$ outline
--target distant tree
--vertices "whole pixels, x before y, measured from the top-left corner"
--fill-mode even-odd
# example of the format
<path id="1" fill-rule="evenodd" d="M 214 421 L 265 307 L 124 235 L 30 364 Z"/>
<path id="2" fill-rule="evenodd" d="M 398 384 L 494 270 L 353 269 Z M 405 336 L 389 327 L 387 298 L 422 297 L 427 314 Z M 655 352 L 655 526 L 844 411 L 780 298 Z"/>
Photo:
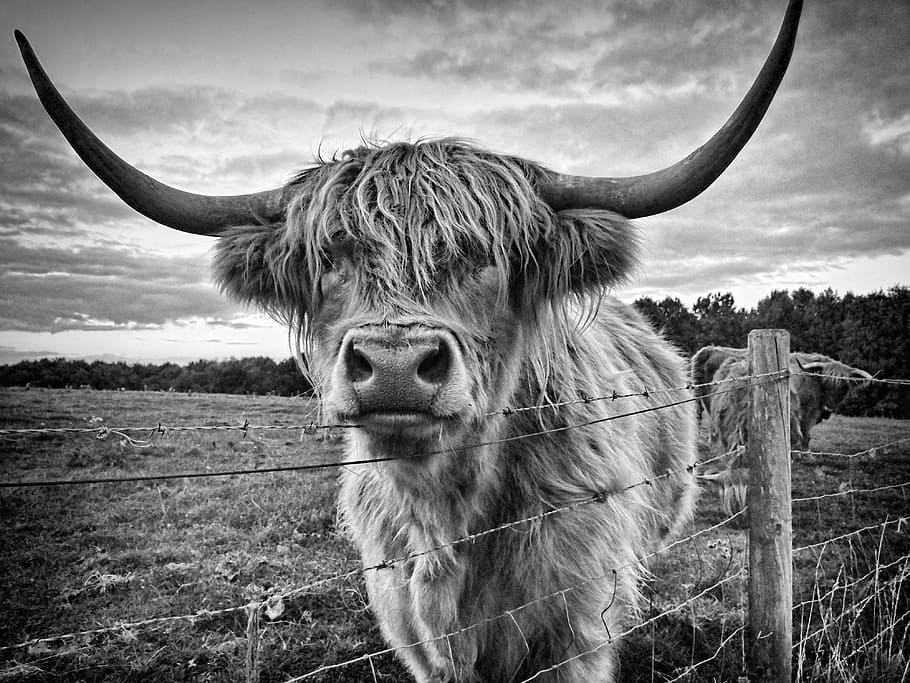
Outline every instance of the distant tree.
<path id="1" fill-rule="evenodd" d="M 708 344 L 744 347 L 749 329 L 782 327 L 790 332 L 792 349 L 819 352 L 886 378 L 910 379 L 910 287 L 899 286 L 859 297 L 849 292 L 842 297 L 829 288 L 816 295 L 806 288 L 773 291 L 748 312 L 737 308 L 731 293 L 714 293 L 698 298 L 690 311 L 679 299 L 668 297 L 659 302 L 643 296 L 633 305 L 687 355 Z M 176 389 L 180 391 L 294 395 L 311 393 L 313 388 L 292 357 L 278 363 L 267 357 L 232 358 L 224 361 L 199 360 L 182 367 L 169 362 L 161 365 L 94 362 L 57 357 L 0 366 L 0 386 L 73 387 L 88 385 L 98 389 Z M 840 409 L 848 414 L 884 415 L 910 418 L 910 393 L 905 386 L 875 384 L 854 393 Z"/>
<path id="2" fill-rule="evenodd" d="M 698 298 L 693 306 L 693 312 L 697 318 L 699 330 L 698 335 L 698 347 L 713 345 L 744 347 L 747 332 L 746 325 L 746 312 L 742 309 L 736 309 L 733 294 L 729 293 L 714 293 Z"/>
<path id="3" fill-rule="evenodd" d="M 634 302 L 634 306 L 651 321 L 654 326 L 668 339 L 688 355 L 694 354 L 698 347 L 699 329 L 697 317 L 677 298 L 667 297 L 658 303 L 648 297 L 642 297 Z"/>
<path id="4" fill-rule="evenodd" d="M 910 288 L 897 285 L 886 292 L 881 291 L 866 295 L 845 297 L 839 360 L 886 378 L 910 378 Z M 906 386 L 873 384 L 852 395 L 843 409 L 851 413 L 889 415 L 906 419 L 910 417 L 910 393 Z"/>
<path id="5" fill-rule="evenodd" d="M 790 331 L 790 346 L 793 351 L 812 351 L 821 352 L 815 337 L 819 330 L 813 322 L 818 315 L 815 296 L 811 290 L 801 288 L 794 291 L 792 295 L 786 290 L 775 290 L 767 297 L 760 300 L 755 309 L 747 315 L 746 329 L 784 329 Z"/>

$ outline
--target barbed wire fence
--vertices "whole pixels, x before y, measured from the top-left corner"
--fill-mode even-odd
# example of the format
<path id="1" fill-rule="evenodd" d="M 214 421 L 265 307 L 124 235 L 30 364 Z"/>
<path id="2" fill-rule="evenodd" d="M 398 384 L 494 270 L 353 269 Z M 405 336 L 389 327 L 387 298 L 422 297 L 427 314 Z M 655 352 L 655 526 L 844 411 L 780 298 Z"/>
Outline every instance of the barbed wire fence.
<path id="1" fill-rule="evenodd" d="M 907 516 L 901 515 L 873 524 L 867 524 L 835 536 L 793 546 L 788 533 L 785 540 L 796 561 L 812 558 L 815 580 L 809 593 L 798 593 L 796 606 L 787 606 L 787 619 L 799 624 L 798 639 L 787 649 L 801 674 L 820 666 L 818 657 L 809 655 L 837 629 L 846 629 L 845 643 L 851 643 L 849 650 L 838 654 L 844 662 L 856 662 L 885 639 L 897 659 L 907 635 L 908 610 L 901 590 L 904 578 L 910 576 L 910 557 L 906 548 L 891 542 L 890 533 L 901 531 Z M 604 632 L 602 641 L 524 680 L 536 680 L 581 657 L 625 637 L 642 632 L 683 611 L 695 612 L 696 605 L 732 595 L 733 607 L 725 612 L 714 650 L 699 658 L 693 650 L 687 663 L 662 674 L 664 681 L 699 680 L 699 674 L 710 665 L 746 672 L 752 646 L 745 584 L 752 578 L 742 533 L 731 528 L 749 514 L 748 507 L 679 538 L 643 557 L 514 607 L 492 618 L 519 627 L 515 614 L 544 601 L 562 601 L 569 619 L 566 595 L 591 582 L 615 582 L 618 573 L 643 565 L 666 561 L 671 554 L 685 550 L 688 561 L 694 553 L 699 572 L 681 596 L 668 590 L 667 599 L 652 591 L 646 615 L 619 633 Z M 14 653 L 65 641 L 90 641 L 93 637 L 165 627 L 176 622 L 200 623 L 221 615 L 245 617 L 245 679 L 258 682 L 263 661 L 260 651 L 264 630 L 279 628 L 288 602 L 383 569 L 493 534 L 501 533 L 594 505 L 631 489 L 729 460 L 730 452 L 700 458 L 684 467 L 610 491 L 598 491 L 589 496 L 527 518 L 512 521 L 430 549 L 324 577 L 224 608 L 128 621 L 66 633 L 50 634 L 0 646 L 0 653 Z M 2 429 L 0 439 L 21 439 L 34 435 L 87 436 L 102 440 L 117 438 L 130 447 L 145 448 L 153 439 L 179 433 L 233 431 L 246 436 L 260 431 L 293 430 L 305 436 L 340 426 L 318 424 L 254 425 L 246 421 L 238 425 L 119 427 Z M 584 396 L 564 404 L 502 408 L 494 413 L 507 419 L 518 412 L 555 409 L 568 403 L 611 401 L 637 397 L 653 400 L 656 404 L 561 429 L 576 429 L 608 419 L 617 419 L 695 401 L 696 397 L 662 403 L 655 401 L 662 394 L 709 386 L 716 393 L 744 387 L 778 387 L 788 379 L 787 369 L 780 367 L 772 371 L 666 390 Z M 300 472 L 374 464 L 375 459 L 212 471 L 191 471 L 132 476 L 71 479 L 24 479 L 0 482 L 1 488 L 61 487 L 186 478 L 205 478 L 296 471 Z M 854 481 L 851 467 L 849 480 L 833 490 L 791 498 L 795 507 L 814 506 L 820 516 L 822 505 L 843 500 L 855 508 L 857 499 L 883 493 L 905 496 L 910 481 L 869 488 Z M 393 648 L 382 648 L 323 665 L 285 678 L 286 683 L 314 679 L 364 663 L 375 681 L 380 679 L 382 660 L 394 654 Z M 883 457 L 910 441 L 909 437 L 851 453 L 792 451 L 793 458 L 844 458 L 850 463 Z M 878 618 L 878 626 L 858 640 L 854 618 L 871 610 Z M 845 542 L 853 564 L 840 564 L 832 578 L 828 556 L 839 552 Z M 726 561 L 719 568 L 703 562 L 704 545 L 712 543 Z M 430 639 L 449 644 L 463 632 L 485 626 L 488 619 Z M 869 538 L 878 538 L 874 553 L 863 555 Z M 554 430 L 542 430 L 512 438 L 535 438 Z M 771 407 L 782 416 L 788 411 L 780 404 Z M 401 457 L 423 457 L 429 453 L 413 453 Z M 789 444 L 782 444 L 789 464 Z M 415 647 L 429 641 L 416 641 L 405 647 Z M 701 576 L 705 565 L 713 575 Z M 611 605 L 596 607 L 605 614 Z M 786 495 L 788 508 L 791 501 L 788 484 Z M 778 401 L 788 393 L 777 390 Z M 705 495 L 702 506 L 713 502 Z M 464 449 L 488 445 L 477 443 Z"/>

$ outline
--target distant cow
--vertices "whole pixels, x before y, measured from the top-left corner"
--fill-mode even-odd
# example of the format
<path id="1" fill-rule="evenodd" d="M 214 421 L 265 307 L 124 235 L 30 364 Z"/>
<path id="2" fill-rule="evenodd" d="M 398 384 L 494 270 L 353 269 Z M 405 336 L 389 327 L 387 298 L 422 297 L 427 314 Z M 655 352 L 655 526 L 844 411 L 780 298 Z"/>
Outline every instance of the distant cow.
<path id="1" fill-rule="evenodd" d="M 702 391 L 718 391 L 706 403 L 703 429 L 707 430 L 708 449 L 713 456 L 733 453 L 725 462 L 712 464 L 704 475 L 720 484 L 725 509 L 728 513 L 744 505 L 748 466 L 743 448 L 748 441 L 749 386 L 726 381 L 749 376 L 749 362 L 746 349 L 729 349 L 725 347 L 705 347 L 693 356 L 691 367 L 693 383 L 722 382 L 716 386 L 702 387 Z M 811 428 L 831 415 L 851 390 L 873 378 L 870 374 L 823 355 L 814 353 L 792 352 L 789 357 L 790 445 L 807 451 L 810 442 Z M 707 378 L 705 358 L 719 363 L 712 377 Z"/>
<path id="2" fill-rule="evenodd" d="M 145 215 L 175 229 L 218 237 L 214 273 L 223 290 L 239 300 L 253 302 L 290 324 L 329 419 L 348 422 L 347 459 L 376 462 L 342 469 L 340 507 L 343 522 L 361 553 L 371 605 L 386 638 L 419 681 L 516 681 L 539 674 L 538 681 L 610 681 L 616 668 L 612 637 L 635 612 L 643 569 L 637 561 L 687 522 L 697 485 L 687 466 L 694 461 L 694 407 L 687 402 L 683 359 L 637 313 L 605 294 L 635 266 L 636 235 L 627 218 L 656 214 L 683 204 L 706 188 L 733 159 L 757 126 L 786 68 L 802 3 L 791 2 L 778 40 L 752 89 L 728 123 L 693 155 L 662 171 L 632 178 L 591 178 L 561 175 L 522 158 L 494 154 L 454 139 L 363 146 L 309 168 L 278 190 L 233 197 L 196 196 L 161 184 L 117 158 L 74 115 L 45 75 L 23 36 L 16 35 L 40 99 L 80 156 L 122 199 Z M 640 395 L 623 403 L 577 400 L 610 389 L 632 394 L 656 388 L 671 406 L 651 412 L 654 402 Z M 603 500 L 552 515 L 550 511 L 597 495 Z M 540 410 L 506 411 L 507 406 L 537 406 Z M 620 420 L 607 419 L 619 412 L 638 413 Z"/>
<path id="3" fill-rule="evenodd" d="M 864 385 L 873 378 L 868 372 L 845 364 L 821 354 L 796 352 L 792 354 L 790 359 L 791 381 L 791 412 L 796 414 L 798 423 L 795 430 L 791 420 L 791 444 L 798 444 L 802 450 L 809 450 L 810 431 L 817 424 L 834 413 L 851 391 Z M 799 436 L 798 442 L 795 435 Z"/>
<path id="4" fill-rule="evenodd" d="M 748 350 L 739 348 L 720 346 L 704 346 L 692 358 L 690 362 L 690 371 L 695 395 L 698 399 L 696 403 L 697 416 L 700 420 L 704 413 L 710 413 L 711 401 L 714 390 L 713 386 L 706 386 L 713 382 L 719 369 L 724 362 L 731 358 L 735 360 L 746 358 Z"/>
<path id="5" fill-rule="evenodd" d="M 815 353 L 792 352 L 789 361 L 790 376 L 791 444 L 808 450 L 812 427 L 830 416 L 852 389 L 873 378 L 868 372 L 847 365 L 827 356 Z M 699 350 L 691 359 L 691 373 L 701 415 L 708 415 L 711 430 L 718 433 L 713 437 L 725 449 L 744 441 L 739 435 L 744 428 L 746 412 L 748 408 L 748 389 L 736 388 L 731 392 L 722 384 L 715 386 L 704 385 L 748 375 L 748 349 L 708 346 Z"/>

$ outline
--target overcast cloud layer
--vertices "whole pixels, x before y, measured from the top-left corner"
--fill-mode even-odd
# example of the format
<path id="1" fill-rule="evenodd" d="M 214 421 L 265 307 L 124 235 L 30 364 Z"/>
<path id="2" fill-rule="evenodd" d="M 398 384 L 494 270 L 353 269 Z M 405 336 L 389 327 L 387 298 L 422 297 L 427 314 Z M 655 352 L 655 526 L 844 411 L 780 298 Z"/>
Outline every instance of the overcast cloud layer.
<path id="1" fill-rule="evenodd" d="M 385 2 L 232 4 L 130 2 L 56 3 L 4 2 L 0 15 L 0 99 L 0 363 L 34 355 L 94 356 L 108 354 L 143 360 L 243 355 L 287 356 L 287 337 L 280 327 L 225 300 L 208 281 L 209 239 L 178 234 L 145 220 L 126 207 L 81 164 L 42 110 L 27 80 L 11 31 L 16 26 L 28 35 L 49 73 L 84 120 L 121 156 L 167 183 L 200 193 L 227 194 L 275 187 L 314 158 L 359 144 L 362 135 L 388 140 L 450 135 L 469 138 L 496 151 L 523 155 L 563 172 L 596 175 L 631 175 L 661 168 L 686 155 L 711 135 L 734 109 L 768 53 L 786 2 L 508 2 Z M 693 202 L 666 214 L 639 221 L 646 245 L 640 270 L 620 298 L 679 296 L 686 303 L 710 291 L 732 291 L 739 305 L 749 306 L 776 287 L 865 292 L 908 282 L 910 249 L 910 2 L 808 2 L 789 74 L 758 133 L 718 182 Z"/>

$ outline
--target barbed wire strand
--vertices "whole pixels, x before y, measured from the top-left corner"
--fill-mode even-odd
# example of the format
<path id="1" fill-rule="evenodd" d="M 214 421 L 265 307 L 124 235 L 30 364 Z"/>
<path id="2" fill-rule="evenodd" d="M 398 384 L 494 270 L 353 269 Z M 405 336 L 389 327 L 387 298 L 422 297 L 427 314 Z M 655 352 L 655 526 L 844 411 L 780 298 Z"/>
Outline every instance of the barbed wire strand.
<path id="1" fill-rule="evenodd" d="M 171 426 L 160 423 L 156 426 L 118 427 L 101 427 L 11 428 L 0 429 L 0 436 L 39 434 L 95 434 L 101 440 L 111 433 L 126 437 L 125 432 L 135 431 L 165 434 L 169 432 L 210 431 L 298 430 L 311 434 L 319 430 L 340 429 L 358 429 L 363 427 L 357 424 L 320 424 L 310 422 L 302 424 L 290 424 L 256 425 L 246 423 L 242 425 L 207 425 Z M 577 404 L 637 397 L 648 397 L 655 394 L 670 393 L 745 381 L 758 378 L 797 375 L 816 376 L 812 373 L 784 370 L 766 373 L 731 377 L 709 382 L 659 389 L 644 389 L 638 392 L 618 393 L 614 390 L 611 394 L 593 397 L 585 396 L 576 399 L 537 405 L 518 407 L 507 407 L 485 413 L 484 418 L 502 414 L 506 416 L 527 411 L 542 411 Z M 839 380 L 867 383 L 880 383 L 910 386 L 910 380 L 873 378 L 869 379 L 844 377 Z M 706 396 L 724 392 L 714 392 L 695 398 L 700 399 Z"/>
<path id="2" fill-rule="evenodd" d="M 287 680 L 285 683 L 295 683 L 325 672 L 363 661 L 367 658 L 385 655 L 400 649 L 410 648 L 458 635 L 472 629 L 503 618 L 529 606 L 579 588 L 593 581 L 605 580 L 611 573 L 607 573 L 586 579 L 572 586 L 537 598 L 505 612 L 446 634 L 395 648 L 388 648 L 341 662 L 323 666 L 304 675 Z M 641 563 L 682 543 L 727 524 L 739 516 L 745 514 L 748 508 L 744 509 L 720 522 L 676 541 L 635 561 L 613 568 L 612 573 Z M 901 520 L 893 520 L 855 530 L 824 542 L 829 543 L 848 538 L 870 530 L 878 529 L 908 519 L 902 517 Z M 741 568 L 740 572 L 710 586 L 689 600 L 659 614 L 654 619 L 679 610 L 693 599 L 711 590 L 742 573 L 745 568 Z M 615 637 L 624 636 L 650 623 L 653 619 L 634 626 Z M 590 654 L 612 642 L 611 638 L 579 656 Z M 570 659 L 535 674 L 530 680 L 542 673 L 553 670 L 564 664 L 569 663 Z M 794 552 L 808 549 L 815 546 L 810 545 L 795 549 Z"/>
<path id="3" fill-rule="evenodd" d="M 901 386 L 910 386 L 910 379 L 905 379 L 899 378 L 895 379 L 885 378 L 878 378 L 874 377 L 870 378 L 838 376 L 827 377 L 836 381 L 853 382 L 863 384 L 881 384 Z M 823 374 L 808 372 L 800 370 L 791 370 L 790 375 L 799 376 L 815 377 L 824 376 Z"/>
<path id="4" fill-rule="evenodd" d="M 895 489 L 902 489 L 905 487 L 910 487 L 910 480 L 901 483 L 871 488 L 851 488 L 840 491 L 806 497 L 791 498 L 791 503 L 801 503 L 826 499 L 845 496 L 860 493 L 873 493 Z"/>
<path id="5" fill-rule="evenodd" d="M 575 655 L 552 666 L 537 672 L 534 676 L 524 679 L 521 683 L 528 683 L 544 673 L 551 672 L 570 662 L 599 650 L 613 642 L 613 638 L 609 639 L 586 651 Z M 745 572 L 745 567 L 741 567 L 740 571 L 710 586 L 700 593 L 654 617 L 657 618 L 678 611 L 699 596 L 721 585 Z M 867 531 L 885 527 L 889 521 L 880 524 L 862 528 L 832 540 L 838 540 Z M 619 634 L 616 638 L 623 637 L 649 623 L 643 622 Z M 909 616 L 909 612 L 904 614 L 902 618 Z M 800 549 L 805 549 L 812 546 L 806 546 Z M 908 518 L 900 518 L 905 521 Z"/>
<path id="6" fill-rule="evenodd" d="M 312 589 L 331 581 L 343 580 L 354 576 L 364 571 L 384 569 L 390 566 L 389 562 L 405 562 L 421 555 L 440 550 L 456 543 L 463 543 L 493 532 L 533 521 L 538 517 L 542 519 L 559 511 L 574 509 L 580 505 L 603 500 L 605 496 L 617 494 L 634 486 L 646 485 L 652 481 L 680 473 L 725 457 L 730 454 L 723 455 L 694 462 L 675 472 L 667 472 L 614 492 L 600 492 L 582 501 L 576 501 L 564 508 L 552 510 L 533 517 L 503 525 L 494 529 L 484 531 L 442 546 L 398 559 L 381 563 L 372 567 L 355 569 L 345 574 L 320 580 L 277 596 L 270 597 L 266 602 L 272 603 Z M 241 611 L 247 609 L 247 604 L 217 610 L 204 610 L 191 614 L 159 617 L 133 622 L 121 623 L 106 627 L 33 639 L 13 645 L 0 647 L 0 651 L 23 648 L 43 642 L 47 642 L 103 633 L 178 620 L 190 620 L 209 617 L 218 614 Z M 678 542 L 692 539 L 701 534 L 697 533 Z M 741 512 L 724 521 L 720 525 L 738 516 Z M 600 419 L 615 419 L 622 415 Z M 677 543 L 666 547 L 673 548 Z M 705 531 L 715 528 L 711 527 Z"/>
<path id="7" fill-rule="evenodd" d="M 284 683 L 295 683 L 328 671 L 361 662 L 370 657 L 386 655 L 400 649 L 405 649 L 427 644 L 446 638 L 450 638 L 507 617 L 511 617 L 513 613 L 549 599 L 561 596 L 596 581 L 603 581 L 621 570 L 645 563 L 658 555 L 666 552 L 681 544 L 729 524 L 737 518 L 745 514 L 744 509 L 719 522 L 700 530 L 629 562 L 617 566 L 602 574 L 586 578 L 571 586 L 540 596 L 504 612 L 468 625 L 455 631 L 396 647 L 391 647 L 344 661 L 320 667 L 303 675 L 289 679 Z"/>
<path id="8" fill-rule="evenodd" d="M 848 608 L 833 616 L 826 616 L 827 620 L 823 626 L 802 638 L 793 645 L 793 649 L 806 645 L 809 641 L 830 631 L 832 625 L 858 613 L 870 602 L 877 596 L 876 592 L 862 598 L 859 603 L 856 603 Z M 910 614 L 910 610 L 901 615 L 902 619 Z M 900 559 L 907 560 L 907 555 Z"/>
<path id="9" fill-rule="evenodd" d="M 745 631 L 745 624 L 736 628 L 723 638 L 713 654 L 693 664 L 691 664 L 673 678 L 665 681 L 662 683 L 675 683 L 692 673 L 702 666 L 718 658 L 726 645 L 737 636 Z"/>
<path id="10" fill-rule="evenodd" d="M 254 425 L 246 420 L 241 424 L 170 426 L 159 421 L 156 426 L 128 426 L 108 427 L 104 425 L 89 427 L 61 427 L 15 428 L 0 429 L 0 436 L 47 434 L 94 434 L 99 439 L 105 439 L 111 433 L 124 437 L 126 432 L 147 432 L 150 437 L 156 434 L 167 434 L 171 432 L 214 431 L 240 431 L 245 433 L 256 430 L 299 430 L 309 434 L 315 434 L 318 430 L 337 429 L 358 429 L 363 426 L 356 424 L 318 424 L 314 421 L 302 424 L 272 425 Z M 676 393 L 681 391 L 773 376 L 778 379 L 779 372 L 728 378 L 712 382 L 694 385 L 690 383 L 682 386 L 653 390 L 645 388 L 637 392 L 618 393 L 613 389 L 610 394 L 593 397 L 582 395 L 579 399 L 520 407 L 506 407 L 485 413 L 482 417 L 507 416 L 528 411 L 540 411 L 585 403 L 617 400 L 636 397 L 648 397 L 664 393 Z"/>
<path id="11" fill-rule="evenodd" d="M 43 642 L 51 642 L 70 637 L 74 637 L 90 635 L 117 630 L 121 630 L 154 624 L 158 624 L 181 619 L 200 619 L 243 610 L 248 608 L 248 605 L 244 605 L 217 610 L 203 610 L 192 615 L 183 615 L 153 618 L 136 622 L 118 624 L 111 627 L 87 630 L 74 633 L 35 639 L 13 646 L 7 646 L 0 648 L 1 651 Z M 581 505 L 602 500 L 604 494 L 601 493 L 588 499 L 573 502 L 572 504 L 559 509 L 555 509 L 534 517 L 516 521 L 499 527 L 495 529 L 491 529 L 463 539 L 459 539 L 455 542 L 463 542 L 476 539 L 476 537 L 514 526 L 532 521 L 536 518 L 542 518 L 557 512 L 576 508 Z M 896 520 L 891 520 L 879 525 L 875 525 L 856 530 L 833 539 L 828 539 L 823 542 L 794 549 L 794 552 L 804 550 L 834 542 L 865 531 L 881 527 L 885 525 L 897 523 L 900 529 L 900 524 L 908 518 L 903 517 Z M 615 419 L 629 415 L 623 414 L 600 419 L 578 425 L 571 425 L 551 430 L 520 436 L 524 437 L 550 433 L 553 431 L 564 431 L 565 429 L 581 427 L 611 419 Z M 840 492 L 836 494 L 827 494 L 818 498 L 828 497 L 836 495 L 846 495 L 850 493 L 867 491 L 871 492 L 893 488 L 897 488 L 907 484 L 896 485 L 864 490 L 856 489 L 856 490 Z M 682 542 L 688 541 L 705 532 L 714 528 L 714 527 L 707 529 L 680 540 L 666 547 L 656 551 L 651 555 L 663 552 Z M 876 451 L 878 449 L 906 441 L 908 439 L 902 439 L 897 441 L 871 448 L 856 454 L 849 455 L 846 457 L 854 457 L 862 454 Z M 671 406 L 697 399 L 686 399 L 686 400 L 669 404 L 665 406 L 652 407 L 641 411 L 636 411 L 630 414 L 639 414 L 639 413 Z M 245 430 L 251 427 L 248 425 L 231 427 L 219 425 L 206 427 L 205 429 L 222 429 L 227 428 L 239 430 Z M 608 492 L 607 495 L 615 495 L 634 486 L 638 486 L 643 485 L 648 482 L 640 482 L 618 491 Z M 559 591 L 553 595 L 557 595 L 561 594 L 565 600 L 565 593 L 569 590 L 573 590 L 585 584 L 578 584 L 578 585 Z M 690 469 L 701 464 L 706 464 L 708 460 L 703 461 L 697 461 L 684 469 Z M 539 600 L 538 599 L 507 612 L 510 617 L 512 612 L 525 607 Z M 278 597 L 288 597 L 297 592 L 301 592 L 305 589 L 294 589 L 296 590 Z M 742 513 L 741 512 L 715 526 L 721 526 Z M 597 399 L 582 399 L 578 402 L 588 402 L 591 400 L 597 400 L 614 397 L 601 397 Z M 325 466 L 335 466 L 348 464 L 352 463 L 326 463 Z M 674 473 L 668 472 L 663 475 L 659 475 L 657 478 L 680 473 L 683 469 Z M 466 629 L 475 627 L 477 625 L 472 625 L 452 634 L 447 634 L 447 637 L 461 632 Z M 489 444 L 473 444 L 464 448 L 474 448 Z M 189 431 L 197 428 L 170 428 L 176 430 Z M 369 657 L 385 654 L 387 651 L 372 653 Z M 384 563 L 381 565 L 377 565 L 374 569 L 386 568 L 388 565 Z M 288 428 L 280 425 L 275 427 L 265 426 L 261 428 Z M 372 568 L 364 568 L 352 573 L 355 574 Z M 405 561 L 412 558 L 409 556 L 396 561 Z M 806 499 L 795 499 L 795 501 L 812 500 L 815 498 L 808 498 Z M 424 552 L 433 552 L 439 549 L 435 548 Z M 79 430 L 82 431 L 97 431 L 95 428 L 87 430 Z M 318 672 L 310 672 L 307 676 L 313 675 Z M 440 547 L 446 547 L 453 544 L 446 544 Z M 500 615 L 494 618 L 501 618 L 506 615 Z M 545 599 L 552 596 L 550 595 L 540 599 Z M 727 456 L 718 456 L 717 459 Z M 415 455 L 410 457 L 419 457 L 419 455 Z M 648 556 L 639 561 L 644 561 Z M 427 642 L 438 639 L 434 638 Z M 115 429 L 110 431 L 116 433 Z M 770 374 L 780 374 L 778 373 L 767 373 Z M 258 471 L 267 471 L 265 470 L 255 470 Z M 498 442 L 491 442 L 494 444 Z"/>
<path id="12" fill-rule="evenodd" d="M 559 433 L 669 408 L 697 401 L 699 397 L 691 397 L 672 402 L 599 418 L 571 425 L 566 425 L 515 435 L 492 441 L 448 447 L 440 450 L 374 458 L 294 465 L 212 471 L 197 471 L 151 475 L 138 475 L 114 477 L 97 477 L 74 479 L 0 481 L 0 488 L 80 485 L 167 480 L 185 478 L 207 478 L 225 476 L 298 471 L 311 471 L 330 468 L 373 464 L 462 452 L 546 435 Z"/>
<path id="13" fill-rule="evenodd" d="M 201 610 L 192 614 L 157 617 L 131 622 L 123 622 L 110 626 L 32 639 L 13 645 L 0 647 L 0 651 L 20 649 L 38 644 L 128 630 L 182 620 L 194 621 L 247 610 L 250 603 L 213 610 Z M 602 580 L 609 575 L 605 574 L 587 579 L 573 586 L 534 599 L 507 612 L 444 635 L 410 644 L 402 647 L 411 647 L 432 642 L 443 637 L 451 637 L 501 618 L 536 603 L 565 593 L 597 580 Z M 677 540 L 632 562 L 616 567 L 614 572 L 646 561 L 677 546 L 729 524 L 735 519 L 746 513 L 744 509 L 718 523 Z M 865 532 L 895 524 L 900 525 L 909 518 L 903 517 L 851 531 L 840 536 L 817 543 L 795 548 L 794 553 L 830 544 Z M 393 652 L 396 648 L 388 648 L 344 662 L 328 665 L 286 682 L 292 683 L 329 670 Z M 260 603 L 263 608 L 277 599 L 285 599 L 305 590 L 309 590 L 333 579 L 324 579 L 301 588 L 268 598 Z M 384 563 L 370 568 L 362 568 L 334 578 L 345 578 L 372 569 L 380 569 L 388 566 Z M 529 518 L 511 523 L 515 525 L 526 522 Z M 634 627 L 620 635 L 625 635 L 639 627 Z M 581 503 L 573 503 L 569 510 Z M 708 586 L 706 591 L 717 586 Z M 662 612 L 659 617 L 671 612 Z M 543 514 L 553 514 L 553 510 Z M 483 533 L 493 533 L 492 529 Z M 587 502 L 595 502 L 595 498 Z M 398 561 L 406 561 L 406 557 Z M 459 540 L 466 541 L 468 537 Z"/>
<path id="14" fill-rule="evenodd" d="M 325 585 L 333 582 L 347 580 L 365 572 L 382 570 L 456 545 L 473 541 L 480 537 L 546 518 L 555 514 L 572 510 L 582 505 L 599 502 L 638 486 L 648 485 L 655 481 L 689 471 L 701 465 L 726 456 L 726 455 L 695 462 L 674 471 L 670 471 L 616 490 L 598 492 L 587 498 L 522 519 L 507 523 L 422 551 L 417 551 L 398 558 L 392 558 L 368 567 L 362 567 L 330 577 L 325 577 L 288 591 L 266 597 L 262 602 L 263 609 L 280 601 Z M 242 611 L 248 608 L 247 604 L 215 610 L 203 610 L 190 614 L 158 617 L 134 622 L 120 623 L 100 628 L 27 640 L 16 644 L 0 647 L 0 651 L 25 648 L 40 643 L 110 632 L 148 625 L 153 625 L 176 620 L 194 620 L 225 613 Z M 688 538 L 680 540 L 688 540 L 697 536 L 694 534 Z M 730 521 L 738 515 L 734 516 L 723 521 Z"/>
<path id="15" fill-rule="evenodd" d="M 269 598 L 271 600 L 284 599 L 313 589 L 330 582 L 348 579 L 360 573 L 383 570 L 465 543 L 473 542 L 482 537 L 498 532 L 541 521 L 551 516 L 574 510 L 584 505 L 604 502 L 608 499 L 638 487 L 651 485 L 656 481 L 675 476 L 726 457 L 728 453 L 720 456 L 697 461 L 676 470 L 672 470 L 618 489 L 596 492 L 590 496 L 525 518 L 509 522 L 420 551 L 414 551 L 400 557 L 387 559 L 373 565 L 356 569 L 350 572 L 332 577 L 323 578 L 309 584 Z"/>
<path id="16" fill-rule="evenodd" d="M 741 567 L 739 571 L 715 582 L 714 584 L 691 596 L 684 601 L 625 630 L 612 637 L 609 637 L 590 649 L 572 656 L 547 668 L 540 670 L 530 677 L 523 679 L 521 683 L 528 683 L 543 674 L 552 672 L 571 662 L 598 651 L 635 631 L 645 627 L 660 618 L 676 612 L 693 603 L 698 599 L 731 581 L 738 578 L 745 571 L 745 567 Z"/>
<path id="17" fill-rule="evenodd" d="M 119 623 L 108 627 L 101 627 L 51 636 L 35 638 L 15 644 L 0 647 L 0 651 L 6 651 L 30 647 L 39 644 L 109 633 L 154 625 L 160 625 L 168 622 L 185 620 L 194 621 L 247 610 L 248 603 L 242 605 L 212 610 L 201 610 L 192 614 L 156 617 L 132 622 Z"/>
<path id="18" fill-rule="evenodd" d="M 891 520 L 887 520 L 877 524 L 871 525 L 845 533 L 839 536 L 824 540 L 819 542 L 793 548 L 792 553 L 795 554 L 844 540 L 850 537 L 858 535 L 864 532 L 882 528 L 896 524 L 898 527 L 897 531 L 900 532 L 901 528 L 910 518 L 906 516 L 902 516 Z"/>
<path id="19" fill-rule="evenodd" d="M 854 458 L 861 457 L 866 455 L 875 456 L 887 453 L 887 450 L 893 447 L 898 446 L 910 441 L 910 437 L 904 437 L 892 441 L 877 445 L 855 453 L 848 454 L 837 452 L 831 452 L 804 450 L 791 450 L 791 455 L 816 456 Z"/>
<path id="20" fill-rule="evenodd" d="M 801 610 L 814 605 L 821 604 L 826 600 L 834 597 L 836 593 L 860 586 L 863 582 L 880 572 L 910 561 L 910 555 L 905 554 L 890 562 L 883 564 L 877 564 L 863 575 L 856 577 L 845 583 L 840 583 L 836 581 L 824 594 L 820 594 L 816 597 L 799 602 L 793 606 L 793 611 Z M 873 593 L 866 597 L 874 597 Z"/>
<path id="21" fill-rule="evenodd" d="M 890 623 L 869 639 L 855 648 L 850 652 L 843 656 L 844 660 L 848 660 L 882 637 L 893 632 L 896 626 L 910 617 L 910 610 L 897 617 Z"/>

